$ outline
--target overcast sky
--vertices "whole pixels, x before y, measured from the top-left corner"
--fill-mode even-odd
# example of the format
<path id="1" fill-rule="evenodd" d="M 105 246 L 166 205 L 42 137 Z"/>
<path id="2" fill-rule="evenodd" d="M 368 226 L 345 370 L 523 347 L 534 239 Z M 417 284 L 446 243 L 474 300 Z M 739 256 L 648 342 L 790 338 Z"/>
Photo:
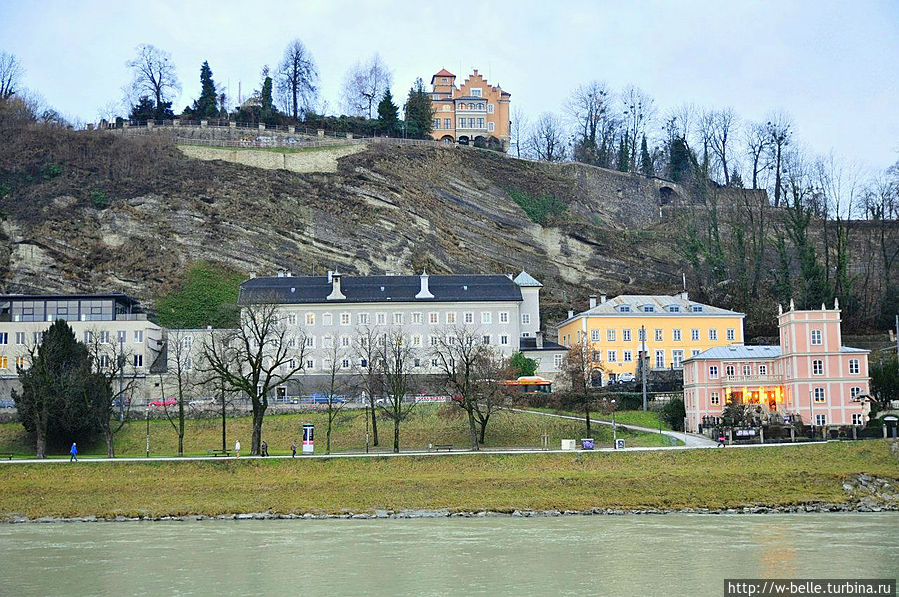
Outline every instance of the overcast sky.
<path id="1" fill-rule="evenodd" d="M 464 78 L 474 67 L 512 94 L 512 102 L 533 117 L 543 111 L 562 112 L 566 96 L 579 84 L 597 78 L 616 90 L 633 83 L 653 96 L 660 113 L 685 102 L 714 107 L 731 106 L 743 119 L 761 119 L 772 109 L 786 110 L 795 119 L 797 135 L 811 151 L 822 154 L 831 151 L 866 168 L 882 169 L 899 160 L 899 0 L 809 1 L 570 1 L 394 2 L 388 1 L 189 1 L 156 0 L 152 2 L 47 0 L 40 2 L 0 1 L 0 50 L 16 54 L 26 69 L 25 85 L 41 93 L 48 103 L 69 117 L 96 122 L 99 107 L 122 97 L 121 88 L 131 79 L 125 64 L 139 43 L 150 43 L 172 53 L 184 91 L 174 103 L 177 113 L 199 95 L 199 65 L 208 59 L 216 82 L 236 98 L 240 81 L 244 96 L 258 86 L 262 65 L 276 66 L 289 40 L 299 38 L 309 47 L 319 68 L 321 95 L 331 113 L 340 109 L 340 87 L 346 69 L 377 51 L 393 71 L 395 96 L 405 94 L 417 75 L 426 80 L 443 67 Z"/>

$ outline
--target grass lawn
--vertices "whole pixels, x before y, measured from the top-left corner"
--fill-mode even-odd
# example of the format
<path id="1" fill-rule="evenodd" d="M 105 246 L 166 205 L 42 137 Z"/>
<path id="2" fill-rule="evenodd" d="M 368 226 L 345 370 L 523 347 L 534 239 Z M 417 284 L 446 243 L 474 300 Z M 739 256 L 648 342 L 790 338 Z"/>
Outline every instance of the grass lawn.
<path id="1" fill-rule="evenodd" d="M 558 448 L 563 438 L 584 438 L 584 426 L 580 422 L 531 414 L 502 411 L 493 415 L 487 427 L 485 447 L 540 447 L 542 433 L 547 433 L 551 447 Z M 459 409 L 448 405 L 419 405 L 400 427 L 400 446 L 405 450 L 426 448 L 429 443 L 451 444 L 462 449 L 470 443 L 466 418 Z M 316 453 L 325 452 L 326 412 L 315 411 L 296 414 L 266 416 L 263 425 L 263 438 L 268 442 L 270 454 L 289 454 L 292 440 L 301 440 L 302 423 L 313 423 L 316 428 Z M 361 451 L 365 446 L 365 420 L 362 409 L 344 409 L 338 416 L 332 434 L 332 452 Z M 185 454 L 206 455 L 206 450 L 221 448 L 221 420 L 217 418 L 187 420 L 184 442 Z M 138 419 L 126 425 L 116 437 L 116 453 L 120 456 L 141 456 L 145 454 L 146 428 L 144 420 Z M 0 452 L 10 452 L 24 457 L 34 455 L 33 444 L 19 423 L 0 424 Z M 156 456 L 177 454 L 177 433 L 169 422 L 162 420 L 150 420 L 150 452 Z M 244 450 L 249 451 L 251 436 L 251 417 L 228 418 L 227 425 L 227 446 L 232 450 L 235 440 L 240 440 Z M 629 432 L 619 429 L 618 437 L 625 439 L 628 446 L 654 446 L 669 445 L 667 438 L 658 434 Z M 391 420 L 378 421 L 381 445 L 378 450 L 392 451 L 393 428 Z M 612 430 L 605 426 L 595 426 L 592 433 L 598 446 L 612 446 Z M 100 441 L 88 446 L 81 446 L 81 455 L 106 455 L 105 444 Z M 68 446 L 57 449 L 57 455 L 68 457 Z"/>
<path id="2" fill-rule="evenodd" d="M 445 508 L 454 511 L 537 509 L 736 507 L 747 505 L 779 506 L 815 502 L 841 503 L 847 499 L 840 483 L 849 476 L 863 472 L 894 479 L 899 478 L 899 460 L 891 453 L 887 440 L 762 448 L 650 452 L 454 455 L 450 456 L 358 459 L 251 459 L 191 462 L 154 462 L 126 461 L 48 465 L 15 463 L 0 466 L 0 516 L 15 514 L 27 516 L 150 516 L 255 512 L 302 513 Z"/>

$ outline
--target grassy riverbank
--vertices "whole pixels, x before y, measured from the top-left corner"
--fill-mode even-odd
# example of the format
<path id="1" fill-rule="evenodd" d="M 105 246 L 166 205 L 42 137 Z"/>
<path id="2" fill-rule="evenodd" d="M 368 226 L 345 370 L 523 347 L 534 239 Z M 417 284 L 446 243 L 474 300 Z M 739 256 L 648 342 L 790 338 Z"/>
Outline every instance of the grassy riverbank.
<path id="1" fill-rule="evenodd" d="M 560 454 L 482 455 L 357 459 L 252 459 L 192 462 L 158 462 L 118 461 L 114 463 L 42 464 L 7 464 L 0 467 L 0 516 L 149 516 L 261 512 L 286 513 L 329 513 L 444 508 L 454 511 L 542 509 L 733 507 L 748 505 L 782 506 L 813 502 L 842 503 L 847 499 L 841 483 L 855 474 L 866 473 L 899 480 L 899 461 L 885 440 L 749 449 Z"/>
<path id="2" fill-rule="evenodd" d="M 492 416 L 487 428 L 485 447 L 540 447 L 541 435 L 548 434 L 550 446 L 558 448 L 562 438 L 584 438 L 584 425 L 576 421 L 523 413 L 501 411 Z M 449 405 L 420 405 L 401 426 L 401 449 L 423 449 L 430 443 L 451 444 L 460 449 L 470 444 L 466 419 L 460 410 Z M 287 415 L 271 415 L 264 418 L 263 437 L 268 443 L 271 454 L 289 454 L 290 443 L 299 437 L 303 422 L 316 425 L 316 452 L 324 452 L 327 417 L 323 411 Z M 345 409 L 338 416 L 332 434 L 332 453 L 364 450 L 366 426 L 362 410 Z M 214 418 L 187 420 L 184 447 L 186 455 L 206 455 L 206 450 L 221 448 L 221 420 Z M 144 420 L 135 420 L 125 426 L 116 437 L 116 453 L 121 456 L 144 456 L 146 447 L 146 426 Z M 7 452 L 23 457 L 35 454 L 33 444 L 19 423 L 0 424 L 0 453 Z M 177 454 L 177 433 L 167 420 L 150 420 L 150 455 L 168 456 Z M 240 440 L 245 450 L 249 448 L 251 433 L 251 418 L 246 416 L 227 419 L 227 446 L 233 448 L 235 440 Z M 667 438 L 658 434 L 628 432 L 620 428 L 618 437 L 624 438 L 629 446 L 669 446 Z M 379 420 L 380 450 L 392 450 L 393 427 L 391 421 Z M 598 446 L 612 446 L 612 430 L 607 426 L 594 425 L 592 433 Z M 82 455 L 106 456 L 105 446 L 102 441 L 90 446 L 81 446 Z M 60 448 L 57 455 L 67 457 L 67 448 Z"/>

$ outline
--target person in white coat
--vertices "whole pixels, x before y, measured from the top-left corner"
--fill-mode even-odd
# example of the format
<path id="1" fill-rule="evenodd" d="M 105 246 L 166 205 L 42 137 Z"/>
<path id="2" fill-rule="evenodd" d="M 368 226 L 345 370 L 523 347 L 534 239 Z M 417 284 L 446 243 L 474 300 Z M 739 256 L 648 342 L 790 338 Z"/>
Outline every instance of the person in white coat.
<path id="1" fill-rule="evenodd" d="M 241 445 L 239 440 L 237 440 L 235 444 L 235 453 L 237 458 L 239 458 L 240 454 Z"/>

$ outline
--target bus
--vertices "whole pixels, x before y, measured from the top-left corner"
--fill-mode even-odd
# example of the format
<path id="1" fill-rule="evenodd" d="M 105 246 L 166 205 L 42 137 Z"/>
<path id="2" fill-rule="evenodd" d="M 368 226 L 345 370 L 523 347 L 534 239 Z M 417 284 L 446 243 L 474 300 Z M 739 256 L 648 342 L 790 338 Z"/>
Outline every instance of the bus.
<path id="1" fill-rule="evenodd" d="M 522 376 L 514 380 L 502 381 L 503 384 L 514 388 L 523 393 L 552 393 L 552 382 L 540 376 Z"/>

